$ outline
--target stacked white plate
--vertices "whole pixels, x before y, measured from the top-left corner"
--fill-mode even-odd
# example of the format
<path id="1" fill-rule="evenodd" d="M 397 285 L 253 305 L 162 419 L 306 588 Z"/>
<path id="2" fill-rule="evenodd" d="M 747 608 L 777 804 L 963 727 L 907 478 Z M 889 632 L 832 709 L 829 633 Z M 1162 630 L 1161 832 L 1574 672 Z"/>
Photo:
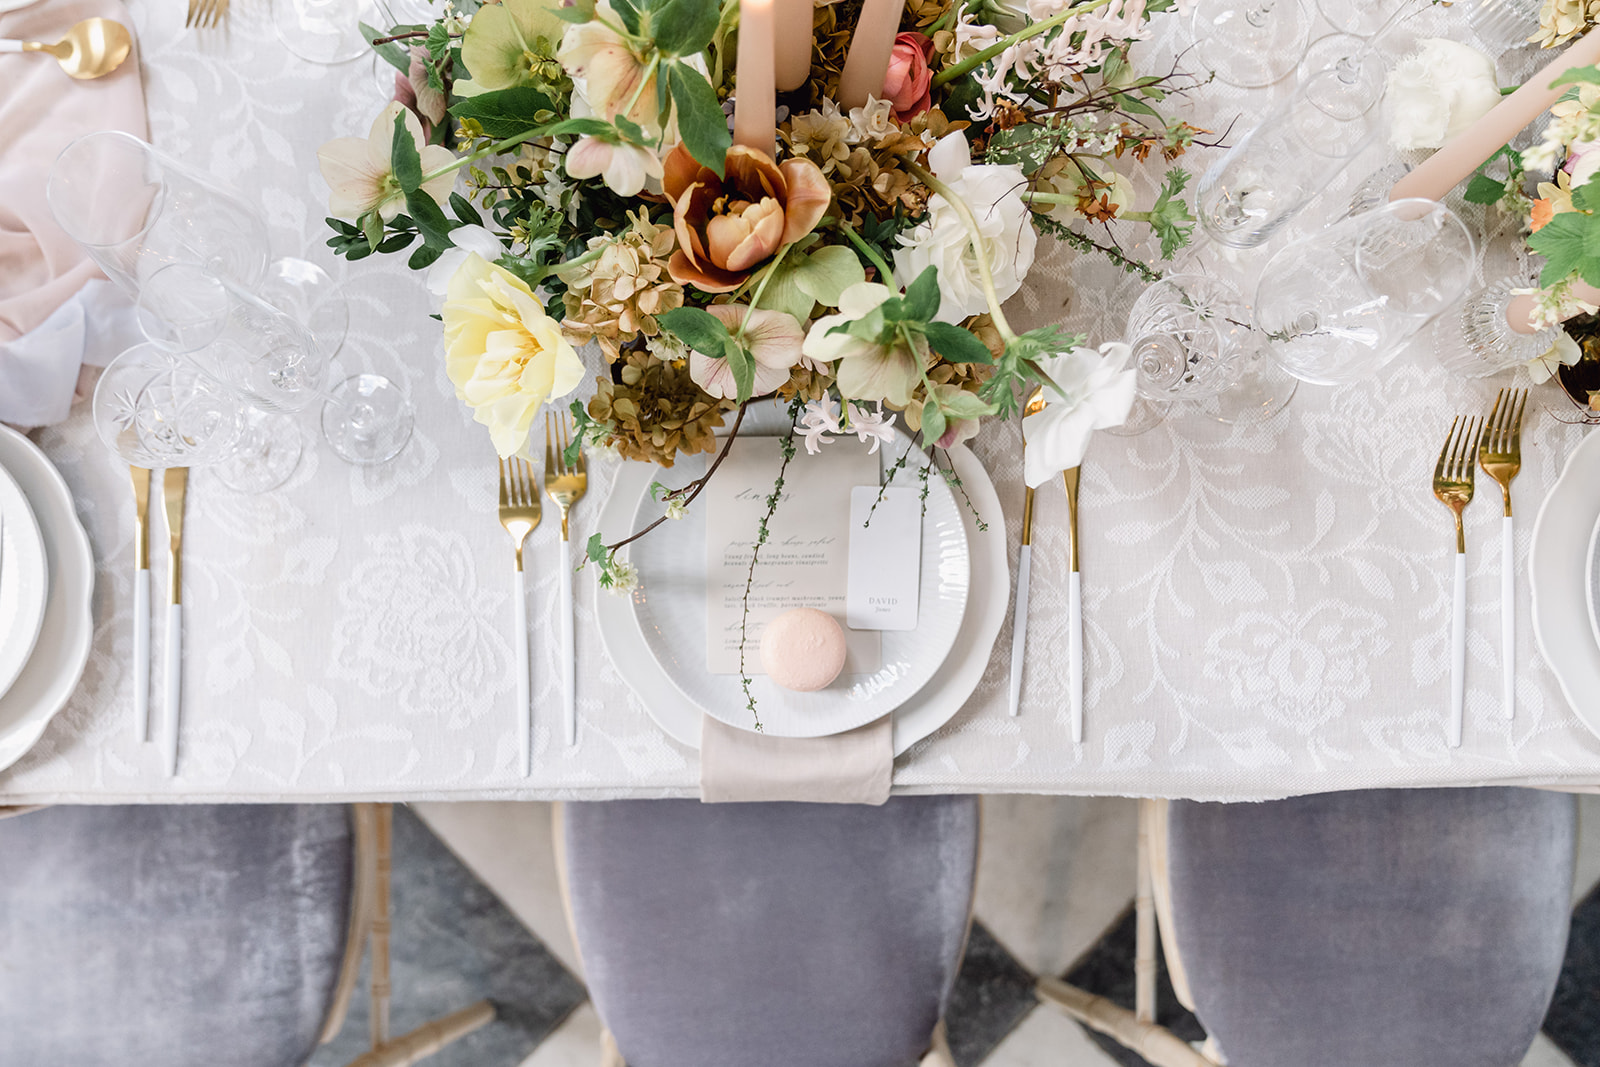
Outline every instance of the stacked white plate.
<path id="1" fill-rule="evenodd" d="M 896 755 L 938 729 L 960 709 L 980 681 L 1005 615 L 1009 590 L 1003 516 L 991 480 L 968 449 L 956 448 L 950 457 L 972 507 L 956 500 L 942 478 L 932 477 L 923 534 L 919 625 L 915 631 L 883 633 L 883 668 L 871 675 L 845 676 L 819 695 L 787 694 L 758 676 L 754 684 L 765 731 L 772 736 L 807 737 L 844 731 L 891 713 Z M 631 561 L 640 569 L 641 587 L 631 599 L 596 590 L 596 616 L 607 654 L 658 724 L 678 742 L 697 749 L 704 714 L 746 730 L 752 726 L 736 677 L 713 676 L 705 670 L 704 525 L 692 507 L 687 518 L 662 526 L 632 546 Z M 617 542 L 660 512 L 648 490 L 657 477 L 678 485 L 700 472 L 687 460 L 668 476 L 654 467 L 630 462 L 620 469 L 599 520 L 599 531 L 606 543 Z M 781 428 L 752 407 L 743 432 L 773 434 Z M 889 464 L 910 444 L 903 436 L 886 458 Z"/>
<path id="2" fill-rule="evenodd" d="M 88 538 L 78 519 L 67 484 L 42 452 L 23 436 L 0 425 L 0 769 L 15 762 L 35 743 L 52 717 L 64 706 L 77 684 L 87 660 L 92 634 L 93 560 Z"/>

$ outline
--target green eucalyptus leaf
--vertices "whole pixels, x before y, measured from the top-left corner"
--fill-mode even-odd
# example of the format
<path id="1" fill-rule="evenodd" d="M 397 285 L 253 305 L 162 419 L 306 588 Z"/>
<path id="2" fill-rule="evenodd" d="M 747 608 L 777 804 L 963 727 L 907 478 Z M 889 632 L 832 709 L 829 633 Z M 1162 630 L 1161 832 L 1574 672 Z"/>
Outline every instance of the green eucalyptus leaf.
<path id="1" fill-rule="evenodd" d="M 425 244 L 416 249 L 408 259 L 408 268 L 415 271 L 424 269 L 431 265 L 442 255 L 444 248 Z"/>
<path id="2" fill-rule="evenodd" d="M 459 193 L 451 192 L 449 200 L 452 212 L 463 225 L 481 225 L 482 218 L 471 202 Z"/>
<path id="3" fill-rule="evenodd" d="M 403 111 L 395 116 L 394 131 L 391 146 L 391 165 L 395 178 L 403 192 L 409 194 L 421 188 L 422 176 L 420 154 L 412 135 L 405 122 L 405 115 Z"/>
<path id="4" fill-rule="evenodd" d="M 680 136 L 694 159 L 712 170 L 720 177 L 724 176 L 726 153 L 732 142 L 725 116 L 717 99 L 716 93 L 704 76 L 682 62 L 671 62 L 665 66 L 671 95 L 675 105 Z"/>
<path id="5" fill-rule="evenodd" d="M 438 204 L 424 191 L 418 189 L 407 194 L 406 201 L 408 210 L 427 246 L 437 248 L 441 251 L 454 245 L 448 234 L 453 227 Z"/>

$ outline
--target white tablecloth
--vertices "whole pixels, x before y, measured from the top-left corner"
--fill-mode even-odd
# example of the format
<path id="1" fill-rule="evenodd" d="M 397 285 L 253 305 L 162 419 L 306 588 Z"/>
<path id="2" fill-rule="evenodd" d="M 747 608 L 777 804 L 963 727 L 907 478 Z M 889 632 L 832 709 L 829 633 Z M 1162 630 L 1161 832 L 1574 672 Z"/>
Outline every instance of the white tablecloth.
<path id="1" fill-rule="evenodd" d="M 603 653 L 593 623 L 588 574 L 576 581 L 580 747 L 562 744 L 557 716 L 555 522 L 534 534 L 528 580 L 538 721 L 532 778 L 517 773 L 507 539 L 495 520 L 495 459 L 485 433 L 469 421 L 446 380 L 425 288 L 397 257 L 346 264 L 327 253 L 316 146 L 335 136 L 366 133 L 381 97 L 372 61 L 320 68 L 286 53 L 254 0 L 236 0 L 228 33 L 184 31 L 181 3 L 137 3 L 154 140 L 167 151 L 241 188 L 266 212 L 277 252 L 312 257 L 342 281 L 351 303 L 351 332 L 340 361 L 400 380 L 418 406 L 416 437 L 397 463 L 363 471 L 313 447 L 287 489 L 261 498 L 231 495 L 200 470 L 192 478 L 185 540 L 187 633 L 182 777 L 164 779 L 157 746 L 136 744 L 131 734 L 131 495 L 125 470 L 98 444 L 86 413 L 35 435 L 72 484 L 99 562 L 94 651 L 79 691 L 30 754 L 0 776 L 0 801 L 613 798 L 695 794 L 697 755 L 664 737 Z M 1064 705 L 1067 534 L 1060 490 L 1041 492 L 1035 530 L 1028 680 L 1020 718 L 1005 715 L 1008 625 L 979 690 L 952 722 L 897 761 L 896 790 L 917 792 L 1042 792 L 1250 798 L 1359 787 L 1504 782 L 1600 783 L 1600 744 L 1567 707 L 1535 648 L 1523 581 L 1516 656 L 1521 668 L 1516 720 L 1499 714 L 1499 498 L 1492 485 L 1467 512 L 1470 594 L 1465 745 L 1445 747 L 1452 534 L 1448 512 L 1431 497 L 1427 479 L 1452 412 L 1482 407 L 1494 384 L 1456 381 L 1409 353 L 1373 382 L 1340 390 L 1307 387 L 1269 424 L 1235 432 L 1184 418 L 1135 438 L 1099 437 L 1084 468 L 1082 519 L 1087 708 L 1086 743 L 1071 744 Z M 1118 337 L 1127 296 L 1105 264 L 1060 255 L 1040 267 L 1017 315 L 1023 328 L 1060 313 L 1098 341 Z M 1516 486 L 1521 574 L 1537 507 L 1581 432 L 1541 413 L 1525 431 L 1526 464 Z M 1014 559 L 1022 495 L 1015 423 L 992 426 L 976 444 L 1005 500 Z M 1240 114 L 1244 130 L 1278 89 L 1246 96 L 1216 85 L 1202 89 L 1195 120 L 1218 132 Z M 598 462 L 574 537 L 584 540 L 610 479 Z M 1242 256 L 1233 266 L 1201 255 L 1248 280 L 1265 255 Z M 1368 167 L 1359 162 L 1319 218 Z M 1464 18 L 1462 4 L 1426 18 Z"/>

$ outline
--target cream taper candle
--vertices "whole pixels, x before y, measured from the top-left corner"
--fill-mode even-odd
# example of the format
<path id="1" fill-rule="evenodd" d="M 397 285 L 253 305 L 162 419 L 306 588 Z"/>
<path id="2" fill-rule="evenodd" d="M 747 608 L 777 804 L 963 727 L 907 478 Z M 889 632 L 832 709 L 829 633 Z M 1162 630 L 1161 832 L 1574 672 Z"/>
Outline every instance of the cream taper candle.
<path id="1" fill-rule="evenodd" d="M 733 140 L 735 144 L 757 149 L 771 156 L 775 156 L 776 112 L 774 70 L 775 31 L 774 22 L 774 0 L 740 0 L 740 18 L 738 40 Z"/>
<path id="2" fill-rule="evenodd" d="M 814 0 L 777 0 L 775 49 L 777 90 L 786 92 L 797 89 L 804 85 L 809 76 L 813 50 Z"/>
<path id="3" fill-rule="evenodd" d="M 1559 99 L 1566 87 L 1551 89 L 1550 84 L 1571 68 L 1590 66 L 1600 62 L 1600 33 L 1591 31 L 1571 45 L 1564 52 L 1526 80 L 1522 86 L 1442 147 L 1432 156 L 1400 180 L 1390 192 L 1389 199 L 1422 198 L 1438 201 Z"/>
<path id="4" fill-rule="evenodd" d="M 881 97 L 895 38 L 898 32 L 905 0 L 866 0 L 853 33 L 845 64 L 841 73 L 838 103 L 846 110 L 866 105 L 868 95 Z"/>

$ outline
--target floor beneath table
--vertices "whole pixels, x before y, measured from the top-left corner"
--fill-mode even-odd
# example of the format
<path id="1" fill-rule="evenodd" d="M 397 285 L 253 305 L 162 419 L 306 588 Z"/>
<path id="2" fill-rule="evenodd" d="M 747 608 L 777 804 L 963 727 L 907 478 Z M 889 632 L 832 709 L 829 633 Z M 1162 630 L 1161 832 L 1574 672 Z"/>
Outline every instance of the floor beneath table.
<path id="1" fill-rule="evenodd" d="M 502 1020 L 428 1063 L 434 1067 L 593 1067 L 600 1025 L 583 992 L 551 862 L 548 804 L 420 804 L 397 819 L 395 908 L 397 1029 L 487 995 L 501 1005 Z M 1075 983 L 1131 1005 L 1135 806 L 1129 799 L 1016 797 L 986 798 L 976 926 L 950 1013 L 949 1032 L 959 1067 L 1142 1067 L 1144 1060 L 1089 1035 L 1053 1009 L 1036 1007 L 1031 988 L 1034 974 L 1069 974 Z M 1600 797 L 1584 797 L 1572 944 L 1555 1008 L 1522 1067 L 1600 1067 Z M 358 1007 L 336 1046 L 325 1049 L 312 1066 L 345 1062 L 360 1048 L 365 1015 Z M 1163 1020 L 1188 1037 L 1200 1032 L 1168 993 L 1162 1005 Z"/>

